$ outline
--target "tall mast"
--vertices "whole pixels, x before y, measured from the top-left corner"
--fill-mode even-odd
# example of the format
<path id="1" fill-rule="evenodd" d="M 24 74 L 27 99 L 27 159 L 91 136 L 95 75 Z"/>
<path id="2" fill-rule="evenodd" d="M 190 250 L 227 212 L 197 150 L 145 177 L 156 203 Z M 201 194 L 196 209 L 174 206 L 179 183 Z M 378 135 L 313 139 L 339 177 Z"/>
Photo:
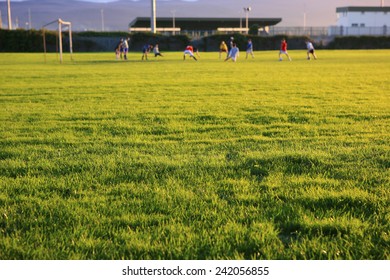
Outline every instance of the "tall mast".
<path id="1" fill-rule="evenodd" d="M 156 0 L 151 0 L 152 11 L 151 14 L 151 31 L 152 33 L 156 33 Z"/>

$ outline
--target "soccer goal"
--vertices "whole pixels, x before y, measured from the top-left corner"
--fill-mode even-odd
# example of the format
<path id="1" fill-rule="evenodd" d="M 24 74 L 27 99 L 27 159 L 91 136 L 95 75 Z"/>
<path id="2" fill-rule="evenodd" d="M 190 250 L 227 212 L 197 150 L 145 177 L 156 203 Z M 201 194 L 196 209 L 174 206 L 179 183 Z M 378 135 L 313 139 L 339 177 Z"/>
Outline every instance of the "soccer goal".
<path id="1" fill-rule="evenodd" d="M 45 27 L 46 27 L 52 24 L 57 23 L 58 25 L 58 46 L 57 51 L 59 51 L 60 61 L 61 64 L 63 61 L 63 49 L 62 34 L 64 29 L 68 27 L 69 37 L 69 47 L 71 60 L 73 60 L 73 50 L 72 35 L 71 22 L 67 22 L 62 20 L 63 19 L 59 19 L 57 20 L 49 23 L 43 26 L 42 25 L 43 34 L 45 61 L 46 63 L 46 54 L 47 50 L 46 48 Z M 62 27 L 64 26 L 65 28 Z"/>

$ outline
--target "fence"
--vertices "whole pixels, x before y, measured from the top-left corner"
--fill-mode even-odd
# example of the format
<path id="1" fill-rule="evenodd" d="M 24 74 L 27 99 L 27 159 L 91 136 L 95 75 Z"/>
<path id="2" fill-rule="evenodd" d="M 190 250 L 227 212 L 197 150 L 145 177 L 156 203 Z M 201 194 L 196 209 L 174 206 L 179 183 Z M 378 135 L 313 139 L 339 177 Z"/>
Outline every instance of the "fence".
<path id="1" fill-rule="evenodd" d="M 316 37 L 337 36 L 363 36 L 361 35 L 370 36 L 390 36 L 390 28 L 386 26 L 380 27 L 369 27 L 359 26 L 347 27 L 341 26 L 319 27 L 282 27 L 274 26 L 269 28 L 269 35 L 273 36 L 276 35 L 302 36 Z"/>
<path id="2" fill-rule="evenodd" d="M 329 27 L 329 35 L 334 36 L 360 36 L 364 35 L 373 36 L 390 36 L 390 31 L 388 27 L 387 26 L 379 27 L 366 27 L 362 26 L 350 27 L 336 26 L 333 26 Z"/>
<path id="3" fill-rule="evenodd" d="M 326 27 L 285 27 L 271 26 L 269 29 L 269 35 L 273 36 L 278 35 L 299 36 L 307 36 L 312 37 L 323 36 L 327 36 L 329 35 L 328 28 Z"/>

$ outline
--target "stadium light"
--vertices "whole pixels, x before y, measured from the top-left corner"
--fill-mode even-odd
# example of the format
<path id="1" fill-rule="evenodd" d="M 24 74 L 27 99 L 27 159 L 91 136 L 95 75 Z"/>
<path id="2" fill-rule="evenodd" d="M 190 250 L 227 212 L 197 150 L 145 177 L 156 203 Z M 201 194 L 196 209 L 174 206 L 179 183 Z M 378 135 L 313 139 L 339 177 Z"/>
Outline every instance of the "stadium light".
<path id="1" fill-rule="evenodd" d="M 248 22 L 249 12 L 251 11 L 251 7 L 245 7 L 243 8 L 246 15 L 246 31 L 247 35 L 249 33 Z"/>
<path id="2" fill-rule="evenodd" d="M 151 31 L 152 33 L 156 33 L 156 0 L 151 0 L 152 11 L 151 16 Z"/>
<path id="3" fill-rule="evenodd" d="M 12 28 L 11 13 L 11 11 L 10 0 L 7 1 L 8 7 L 8 29 L 11 30 Z"/>

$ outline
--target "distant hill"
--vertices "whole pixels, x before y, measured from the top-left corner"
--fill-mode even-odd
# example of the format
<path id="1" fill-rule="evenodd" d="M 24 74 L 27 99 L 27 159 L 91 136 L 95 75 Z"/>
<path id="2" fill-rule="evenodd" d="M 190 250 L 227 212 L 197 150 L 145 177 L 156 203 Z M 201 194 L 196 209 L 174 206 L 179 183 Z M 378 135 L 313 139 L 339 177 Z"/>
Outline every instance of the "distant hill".
<path id="1" fill-rule="evenodd" d="M 150 0 L 143 0 L 139 1 L 131 0 L 119 0 L 115 2 L 105 3 L 96 3 L 73 0 L 29 0 L 20 2 L 11 1 L 13 27 L 17 26 L 21 28 L 29 28 L 29 13 L 31 16 L 31 24 L 33 29 L 39 29 L 44 25 L 59 18 L 72 22 L 73 29 L 81 31 L 88 30 L 100 31 L 104 28 L 105 31 L 127 31 L 129 23 L 136 17 L 141 17 L 150 16 Z M 243 10 L 243 2 L 235 0 L 224 0 L 224 6 L 209 0 L 199 0 L 196 2 L 191 2 L 179 0 L 171 0 L 169 1 L 157 1 L 157 16 L 164 17 L 174 16 L 179 17 L 245 17 Z M 284 16 L 287 15 L 289 25 L 302 25 L 303 21 L 302 7 L 296 3 L 292 5 L 290 0 L 275 0 L 271 1 L 250 1 L 252 8 L 250 16 L 255 17 L 283 17 L 281 25 L 285 25 L 285 21 Z M 333 22 L 324 23 L 324 14 L 329 14 L 330 17 L 335 17 L 335 12 L 333 8 L 328 7 L 327 1 L 318 1 L 315 6 L 315 10 L 308 14 L 308 24 L 310 25 L 310 19 L 315 17 L 316 23 L 324 26 L 333 24 Z M 3 27 L 7 27 L 7 2 L 0 2 L 0 8 L 2 16 Z M 297 0 L 297 2 L 303 2 L 307 0 Z M 55 29 L 54 25 L 48 28 Z"/>
<path id="2" fill-rule="evenodd" d="M 14 27 L 18 26 L 22 28 L 28 27 L 29 17 L 29 12 L 31 16 L 31 24 L 33 29 L 39 29 L 44 25 L 59 18 L 72 22 L 72 26 L 74 30 L 96 30 L 101 31 L 103 26 L 106 31 L 122 31 L 127 30 L 127 27 L 132 18 L 136 17 L 144 1 L 138 2 L 120 1 L 109 3 L 95 3 L 72 0 L 63 1 L 61 0 L 31 0 L 20 2 L 11 2 L 12 12 L 12 21 Z M 7 25 L 6 6 L 6 2 L 0 2 L 0 7 L 2 14 L 3 26 Z M 55 25 L 47 27 L 50 29 L 56 29 Z M 102 9 L 103 11 L 103 23 L 102 20 Z"/>
<path id="3" fill-rule="evenodd" d="M 29 12 L 31 16 L 31 24 L 33 29 L 39 29 L 44 25 L 59 18 L 72 22 L 72 29 L 82 31 L 89 30 L 100 31 L 104 28 L 105 31 L 126 31 L 130 22 L 137 17 L 141 17 L 150 16 L 151 12 L 150 7 L 150 0 L 135 1 L 127 0 L 119 0 L 115 2 L 105 3 L 96 3 L 73 0 L 29 0 L 20 2 L 11 2 L 12 12 L 12 21 L 14 27 L 27 28 L 29 21 Z M 173 0 L 168 2 L 158 2 L 157 11 L 157 16 L 173 16 L 174 12 L 178 17 L 193 16 L 217 17 L 232 16 L 230 10 L 227 5 L 222 6 L 218 5 L 214 5 L 211 1 L 206 1 L 208 9 L 205 9 L 201 1 L 197 3 L 185 2 L 178 0 Z M 6 13 L 7 9 L 6 2 L 0 2 L 0 8 L 2 12 L 3 26 L 7 24 L 7 17 Z M 47 27 L 55 30 L 55 25 Z M 238 17 L 238 13 L 232 15 Z"/>
<path id="4" fill-rule="evenodd" d="M 29 0 L 20 2 L 11 1 L 12 13 L 12 27 L 29 28 L 29 13 L 31 16 L 31 26 L 35 29 L 39 29 L 44 25 L 59 18 L 72 22 L 72 29 L 80 31 L 91 30 L 100 31 L 104 28 L 105 31 L 126 31 L 130 22 L 137 17 L 141 17 L 150 16 L 150 0 L 135 1 L 129 0 L 119 0 L 115 2 L 103 3 L 99 3 L 85 2 L 81 0 Z M 188 2 L 177 0 L 171 0 L 169 1 L 157 1 L 157 16 L 168 17 L 175 15 L 177 17 L 240 17 L 240 13 L 242 4 L 238 1 L 232 0 L 225 0 L 226 5 L 215 4 L 209 0 L 200 0 L 197 2 Z M 3 28 L 7 26 L 7 2 L 0 2 L 0 8 L 2 13 Z M 47 27 L 49 29 L 56 29 L 55 25 Z M 254 17 L 259 15 L 252 13 Z M 242 11 L 241 16 L 245 17 Z M 204 8 L 207 3 L 207 9 Z"/>

